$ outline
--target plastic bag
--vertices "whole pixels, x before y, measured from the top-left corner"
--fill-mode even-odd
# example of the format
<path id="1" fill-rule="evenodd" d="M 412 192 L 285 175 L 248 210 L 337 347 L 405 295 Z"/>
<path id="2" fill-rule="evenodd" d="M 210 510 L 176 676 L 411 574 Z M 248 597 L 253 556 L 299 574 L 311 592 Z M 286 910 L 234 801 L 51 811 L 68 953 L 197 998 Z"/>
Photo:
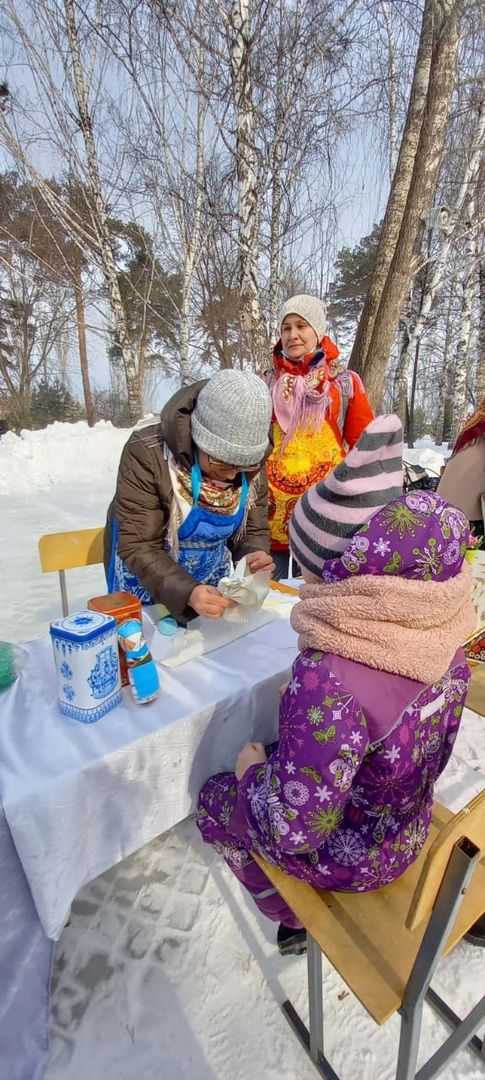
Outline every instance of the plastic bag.
<path id="1" fill-rule="evenodd" d="M 259 571 L 252 575 L 247 566 L 246 557 L 243 557 L 237 564 L 233 575 L 229 578 L 222 578 L 219 583 L 218 588 L 222 595 L 236 602 L 238 606 L 234 608 L 225 608 L 223 618 L 229 622 L 238 623 L 245 623 L 253 613 L 261 608 L 269 591 L 271 574 L 265 571 Z"/>
<path id="2" fill-rule="evenodd" d="M 4 690 L 11 686 L 19 676 L 25 666 L 28 656 L 27 652 L 19 646 L 4 641 L 0 641 L 0 691 Z"/>

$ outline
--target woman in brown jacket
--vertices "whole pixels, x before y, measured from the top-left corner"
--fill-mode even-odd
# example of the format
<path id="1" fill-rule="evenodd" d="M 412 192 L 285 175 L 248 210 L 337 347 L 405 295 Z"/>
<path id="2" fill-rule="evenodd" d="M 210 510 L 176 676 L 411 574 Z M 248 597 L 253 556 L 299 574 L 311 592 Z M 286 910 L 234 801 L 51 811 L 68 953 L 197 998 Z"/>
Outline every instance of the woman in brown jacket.
<path id="1" fill-rule="evenodd" d="M 250 571 L 273 570 L 267 518 L 267 485 L 263 464 L 271 448 L 269 437 L 272 407 L 270 395 L 263 381 L 251 372 L 221 370 L 209 380 L 179 390 L 163 408 L 159 423 L 133 431 L 122 453 L 115 497 L 109 509 L 105 537 L 105 564 L 109 591 L 129 591 L 146 603 L 160 602 L 183 623 L 196 614 L 217 619 L 231 603 L 215 588 L 222 577 L 230 573 L 231 563 L 246 555 Z"/>

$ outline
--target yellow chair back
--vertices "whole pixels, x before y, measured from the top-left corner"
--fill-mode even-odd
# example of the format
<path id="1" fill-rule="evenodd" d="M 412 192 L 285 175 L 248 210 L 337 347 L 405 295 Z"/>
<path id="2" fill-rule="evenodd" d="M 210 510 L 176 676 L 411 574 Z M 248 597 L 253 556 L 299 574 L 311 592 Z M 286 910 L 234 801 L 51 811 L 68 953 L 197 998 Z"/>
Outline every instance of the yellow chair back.
<path id="1" fill-rule="evenodd" d="M 46 534 L 39 538 L 38 547 L 42 572 L 59 572 L 63 617 L 69 613 L 65 574 L 65 570 L 102 563 L 103 557 L 104 527 L 95 528 L 56 533 Z"/>

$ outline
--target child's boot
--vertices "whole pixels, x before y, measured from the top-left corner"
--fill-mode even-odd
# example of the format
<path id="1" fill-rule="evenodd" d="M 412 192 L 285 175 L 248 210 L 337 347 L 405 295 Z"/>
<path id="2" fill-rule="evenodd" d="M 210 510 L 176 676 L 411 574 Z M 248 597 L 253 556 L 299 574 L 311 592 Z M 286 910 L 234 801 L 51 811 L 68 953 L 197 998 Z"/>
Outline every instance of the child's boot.
<path id="1" fill-rule="evenodd" d="M 278 927 L 277 938 L 278 949 L 281 955 L 303 955 L 307 950 L 306 929 L 297 929 L 286 926 L 281 922 Z"/>

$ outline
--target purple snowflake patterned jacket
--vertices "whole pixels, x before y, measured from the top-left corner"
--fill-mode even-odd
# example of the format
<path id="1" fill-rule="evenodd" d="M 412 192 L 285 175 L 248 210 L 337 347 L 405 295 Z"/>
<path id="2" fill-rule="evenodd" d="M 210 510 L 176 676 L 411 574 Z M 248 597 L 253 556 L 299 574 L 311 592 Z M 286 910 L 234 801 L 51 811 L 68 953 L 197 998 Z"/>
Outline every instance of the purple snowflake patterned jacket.
<path id="1" fill-rule="evenodd" d="M 430 824 L 434 783 L 448 761 L 458 728 L 469 680 L 466 660 L 458 654 L 449 672 L 434 687 L 425 687 L 384 740 L 371 746 L 366 718 L 358 701 L 334 675 L 328 654 L 306 650 L 295 660 L 291 681 L 281 702 L 279 744 L 264 766 L 252 766 L 238 786 L 238 800 L 254 847 L 293 874 L 323 887 L 344 890 L 372 890 L 395 879 L 415 860 L 425 841 Z"/>
<path id="2" fill-rule="evenodd" d="M 375 889 L 394 880 L 415 860 L 426 840 L 431 817 L 435 781 L 447 763 L 459 726 L 471 674 L 460 648 L 449 669 L 435 685 L 429 686 L 308 648 L 295 661 L 290 682 L 280 705 L 279 740 L 265 764 L 250 767 L 238 785 L 237 798 L 250 846 L 297 877 L 329 889 L 360 891 Z M 431 493 L 405 496 L 378 513 L 353 539 L 342 557 L 325 564 L 324 580 L 339 580 L 358 573 L 387 574 L 443 581 L 459 572 L 468 538 L 468 527 L 463 515 Z M 371 741 L 377 730 L 383 737 Z"/>

